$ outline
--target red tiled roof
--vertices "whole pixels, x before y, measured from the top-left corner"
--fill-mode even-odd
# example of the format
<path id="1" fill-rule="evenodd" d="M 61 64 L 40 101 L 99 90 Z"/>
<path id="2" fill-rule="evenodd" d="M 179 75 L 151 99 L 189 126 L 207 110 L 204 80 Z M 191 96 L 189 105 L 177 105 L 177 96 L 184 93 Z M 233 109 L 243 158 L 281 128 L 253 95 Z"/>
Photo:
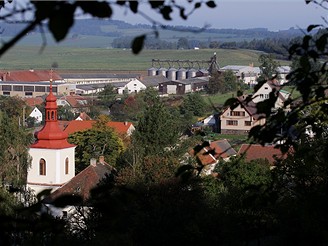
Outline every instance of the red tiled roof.
<path id="1" fill-rule="evenodd" d="M 201 164 L 205 166 L 206 165 L 214 164 L 218 161 L 217 160 L 212 154 L 213 153 L 208 152 L 208 149 L 206 148 L 204 148 L 200 150 L 196 155 L 196 156 L 200 162 Z"/>
<path id="2" fill-rule="evenodd" d="M 77 95 L 71 95 L 69 96 L 65 96 L 58 99 L 61 100 L 66 100 L 70 105 L 70 106 L 74 108 L 79 107 L 84 107 L 88 105 L 80 103 L 82 101 L 87 101 L 87 99 L 81 96 Z"/>
<path id="3" fill-rule="evenodd" d="M 66 134 L 71 134 L 76 132 L 79 131 L 87 130 L 92 128 L 92 126 L 96 121 L 91 120 L 81 121 L 78 120 L 74 120 L 70 122 L 69 123 L 65 129 L 64 132 L 68 133 Z M 128 130 L 132 124 L 131 122 L 117 122 L 109 121 L 107 124 L 107 126 L 111 127 L 119 134 L 125 134 L 129 131 Z"/>
<path id="4" fill-rule="evenodd" d="M 63 132 L 65 128 L 66 128 L 70 121 L 60 120 L 58 120 L 58 124 L 60 129 L 61 129 Z"/>
<path id="5" fill-rule="evenodd" d="M 33 107 L 38 106 L 36 105 L 41 105 L 44 101 L 42 97 L 37 97 L 33 98 L 24 98 L 24 100 L 28 106 Z"/>
<path id="6" fill-rule="evenodd" d="M 231 156 L 236 155 L 237 153 L 232 147 L 226 139 L 220 139 L 222 140 L 212 141 L 210 144 L 210 148 L 215 151 L 215 158 L 219 158 L 219 157 L 223 158 L 227 158 Z"/>
<path id="7" fill-rule="evenodd" d="M 46 200 L 46 202 L 50 202 L 59 197 L 65 195 L 73 195 L 80 196 L 85 202 L 90 196 L 90 191 L 98 185 L 100 181 L 101 181 L 109 174 L 113 171 L 113 167 L 108 164 L 109 163 L 103 162 L 98 162 L 93 165 L 91 164 L 86 168 L 79 173 L 69 181 L 61 187 L 52 193 Z"/>
<path id="8" fill-rule="evenodd" d="M 60 80 L 62 80 L 61 76 L 56 73 L 56 72 L 49 70 L 18 70 L 14 71 L 1 71 L 0 74 L 0 78 L 4 81 L 26 82 L 33 82 L 48 81 L 52 78 L 53 81 Z"/>
<path id="9" fill-rule="evenodd" d="M 275 156 L 277 158 L 286 158 L 287 155 L 282 153 L 279 149 L 272 145 L 267 146 L 263 146 L 259 144 L 242 144 L 241 148 L 239 149 L 238 154 L 239 155 L 245 154 L 245 158 L 247 162 L 248 161 L 259 159 L 267 159 L 271 165 L 272 164 L 273 164 L 275 160 Z"/>
<path id="10" fill-rule="evenodd" d="M 221 139 L 223 140 L 219 140 L 211 142 L 209 146 L 206 146 L 201 149 L 197 154 L 196 152 L 196 156 L 203 166 L 204 165 L 208 165 L 216 163 L 219 158 L 227 158 L 229 157 L 237 154 L 238 153 L 234 150 L 226 139 Z M 192 155 L 194 155 L 193 151 L 192 150 Z"/>

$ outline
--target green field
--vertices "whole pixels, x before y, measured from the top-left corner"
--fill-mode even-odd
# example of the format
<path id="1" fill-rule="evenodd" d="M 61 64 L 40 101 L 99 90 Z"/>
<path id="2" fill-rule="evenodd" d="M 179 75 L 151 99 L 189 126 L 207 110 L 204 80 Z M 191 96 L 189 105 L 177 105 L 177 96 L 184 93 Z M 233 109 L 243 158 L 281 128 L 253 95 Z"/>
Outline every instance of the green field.
<path id="1" fill-rule="evenodd" d="M 251 63 L 258 67 L 258 57 L 260 52 L 256 51 L 246 50 L 211 49 L 189 50 L 143 50 L 140 54 L 136 55 L 132 54 L 131 50 L 127 49 L 95 48 L 84 48 L 56 46 L 47 46 L 41 51 L 41 43 L 39 46 L 25 45 L 24 46 L 18 45 L 14 47 L 6 53 L 0 59 L 0 69 L 41 69 L 50 69 L 55 62 L 58 70 L 91 70 L 114 71 L 147 71 L 152 65 L 152 59 L 190 60 L 210 60 L 215 51 L 217 55 L 217 60 L 220 66 L 233 65 L 248 65 Z M 280 61 L 281 66 L 289 62 L 287 61 Z M 163 67 L 168 67 L 168 64 L 164 64 Z M 158 63 L 153 65 L 157 67 Z"/>

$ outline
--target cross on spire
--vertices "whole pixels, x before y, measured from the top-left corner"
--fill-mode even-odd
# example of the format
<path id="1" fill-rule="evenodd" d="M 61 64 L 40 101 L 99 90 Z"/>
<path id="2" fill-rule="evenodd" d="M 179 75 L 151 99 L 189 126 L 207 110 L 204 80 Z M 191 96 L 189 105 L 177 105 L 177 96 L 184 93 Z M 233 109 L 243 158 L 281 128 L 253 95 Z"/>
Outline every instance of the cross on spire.
<path id="1" fill-rule="evenodd" d="M 53 70 L 51 67 L 50 74 L 50 92 L 52 92 L 52 88 L 53 76 Z"/>

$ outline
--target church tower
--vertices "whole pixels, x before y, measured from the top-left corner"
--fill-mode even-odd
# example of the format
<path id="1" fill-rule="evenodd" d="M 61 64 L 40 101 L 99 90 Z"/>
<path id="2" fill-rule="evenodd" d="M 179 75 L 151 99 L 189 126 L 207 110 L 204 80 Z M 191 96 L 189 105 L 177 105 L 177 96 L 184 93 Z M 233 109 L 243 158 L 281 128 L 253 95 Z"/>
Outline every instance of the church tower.
<path id="1" fill-rule="evenodd" d="M 67 139 L 69 134 L 64 133 L 59 127 L 57 116 L 57 108 L 56 98 L 53 94 L 52 89 L 52 80 L 51 78 L 49 93 L 46 98 L 45 113 L 45 125 L 40 131 L 35 133 L 36 142 L 30 146 L 29 153 L 32 159 L 30 168 L 28 169 L 27 180 L 27 186 L 33 190 L 36 194 L 45 189 L 57 189 L 70 180 L 75 176 L 75 145 L 68 143 Z"/>

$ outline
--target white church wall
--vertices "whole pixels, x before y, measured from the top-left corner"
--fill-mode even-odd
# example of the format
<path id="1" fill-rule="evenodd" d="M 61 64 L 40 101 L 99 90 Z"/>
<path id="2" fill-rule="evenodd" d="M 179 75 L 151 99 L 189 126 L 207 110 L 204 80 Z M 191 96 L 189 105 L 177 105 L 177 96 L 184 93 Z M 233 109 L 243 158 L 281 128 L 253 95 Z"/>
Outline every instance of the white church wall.
<path id="1" fill-rule="evenodd" d="M 45 189 L 51 187 L 56 187 L 60 186 L 68 181 L 75 176 L 75 160 L 74 156 L 75 146 L 70 148 L 60 149 L 50 149 L 30 148 L 29 153 L 32 158 L 31 165 L 28 171 L 27 180 L 28 187 L 36 191 L 36 187 L 42 186 Z M 44 159 L 46 162 L 46 171 L 45 175 L 40 175 L 40 159 Z M 69 161 L 68 169 L 68 173 L 66 175 L 65 164 L 67 157 Z"/>

